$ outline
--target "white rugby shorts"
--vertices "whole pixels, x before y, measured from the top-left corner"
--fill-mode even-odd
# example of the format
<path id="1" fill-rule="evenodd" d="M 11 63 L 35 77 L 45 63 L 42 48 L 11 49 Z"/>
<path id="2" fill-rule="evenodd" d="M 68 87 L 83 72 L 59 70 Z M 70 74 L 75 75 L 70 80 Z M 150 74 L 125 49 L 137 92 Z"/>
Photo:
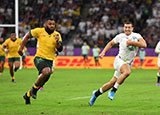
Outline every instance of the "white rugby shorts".
<path id="1" fill-rule="evenodd" d="M 114 75 L 117 79 L 121 74 L 120 71 L 120 67 L 121 68 L 123 64 L 127 64 L 126 62 L 122 60 L 119 56 L 116 56 L 114 63 L 115 73 L 114 71 Z M 131 70 L 132 65 L 133 64 L 129 64 L 128 65 Z"/>
<path id="2" fill-rule="evenodd" d="M 160 57 L 158 57 L 158 67 L 160 67 Z"/>

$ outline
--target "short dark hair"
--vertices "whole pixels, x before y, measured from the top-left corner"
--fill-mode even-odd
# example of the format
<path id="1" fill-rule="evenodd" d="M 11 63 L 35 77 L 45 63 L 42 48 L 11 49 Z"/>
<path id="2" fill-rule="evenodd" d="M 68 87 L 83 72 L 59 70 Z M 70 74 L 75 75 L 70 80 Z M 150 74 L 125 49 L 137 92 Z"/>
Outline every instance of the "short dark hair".
<path id="1" fill-rule="evenodd" d="M 123 23 L 125 24 L 132 24 L 132 25 L 134 24 L 130 21 L 128 20 Z"/>
<path id="2" fill-rule="evenodd" d="M 48 17 L 44 19 L 46 20 L 43 22 L 47 22 L 49 20 L 54 20 L 54 21 L 56 20 L 52 17 Z"/>
<path id="3" fill-rule="evenodd" d="M 83 44 L 85 41 L 88 45 L 88 41 L 86 40 L 87 39 L 83 40 Z"/>

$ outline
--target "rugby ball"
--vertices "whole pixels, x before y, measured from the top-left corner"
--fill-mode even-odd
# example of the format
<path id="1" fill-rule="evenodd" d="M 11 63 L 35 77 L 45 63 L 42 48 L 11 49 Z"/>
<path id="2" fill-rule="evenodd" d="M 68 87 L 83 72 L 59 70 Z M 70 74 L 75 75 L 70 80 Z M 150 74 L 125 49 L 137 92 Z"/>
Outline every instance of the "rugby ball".
<path id="1" fill-rule="evenodd" d="M 131 45 L 126 47 L 128 48 L 128 49 L 132 51 L 133 50 L 136 48 L 135 46 Z M 134 42 L 137 42 L 139 40 L 135 37 L 133 37 L 130 39 Z"/>

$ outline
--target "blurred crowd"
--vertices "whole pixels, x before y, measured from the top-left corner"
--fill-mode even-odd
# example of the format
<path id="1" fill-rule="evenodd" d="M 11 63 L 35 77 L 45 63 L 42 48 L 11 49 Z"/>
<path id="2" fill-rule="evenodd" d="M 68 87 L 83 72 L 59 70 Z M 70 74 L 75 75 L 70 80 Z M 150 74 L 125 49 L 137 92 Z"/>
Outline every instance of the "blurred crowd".
<path id="1" fill-rule="evenodd" d="M 134 31 L 139 33 L 143 35 L 144 39 L 147 41 L 148 47 L 155 47 L 155 45 L 160 39 L 160 0 L 19 0 L 19 37 L 23 37 L 25 33 L 31 29 L 36 27 L 40 27 L 44 26 L 44 21 L 46 17 L 53 17 L 56 21 L 56 29 L 62 34 L 63 40 L 65 44 L 72 44 L 76 47 L 81 47 L 84 40 L 88 41 L 89 46 L 93 46 L 96 42 L 99 47 L 103 47 L 109 41 L 117 34 L 123 31 L 123 23 L 127 20 L 133 22 L 134 27 Z M 0 24 L 12 24 L 15 22 L 15 18 L 14 13 L 15 15 L 14 7 L 15 5 L 14 0 L 0 0 Z M 10 33 L 15 28 L 0 28 L 0 36 L 6 39 Z M 34 38 L 28 43 L 28 47 L 34 47 L 36 43 L 36 39 Z"/>
<path id="2" fill-rule="evenodd" d="M 56 23 L 56 29 L 60 32 L 62 36 L 64 41 L 68 41 L 68 38 L 71 38 L 72 32 L 77 26 L 80 20 L 79 21 L 80 13 L 81 8 L 83 8 L 82 3 L 83 5 L 83 0 L 19 0 L 19 37 L 21 37 L 22 38 L 25 34 L 27 32 L 31 29 L 37 27 L 41 27 L 45 26 L 43 25 L 46 18 L 47 17 L 51 17 L 55 19 Z M 15 20 L 14 22 L 14 0 L 0 0 L 0 24 L 14 24 Z M 9 32 L 14 30 L 9 28 L 1 28 L 0 31 L 2 37 L 6 37 Z M 34 40 L 35 42 L 35 38 L 33 38 L 31 43 L 27 44 L 35 47 Z M 11 6 L 11 10 L 10 12 L 10 8 Z"/>
<path id="3" fill-rule="evenodd" d="M 81 46 L 83 41 L 86 40 L 90 46 L 93 46 L 95 43 L 99 45 L 99 47 L 102 47 L 107 43 L 117 34 L 121 32 L 123 32 L 123 23 L 127 20 L 131 21 L 133 23 L 134 27 L 134 32 L 137 32 L 143 35 L 144 39 L 147 41 L 148 47 L 155 47 L 155 45 L 160 39 L 160 1 L 152 0 L 91 0 L 89 6 L 87 14 L 87 16 L 85 19 L 81 19 L 78 26 L 77 33 L 74 40 L 74 45 L 78 47 Z"/>
<path id="4" fill-rule="evenodd" d="M 40 26 L 42 27 L 44 23 L 46 17 L 51 17 L 55 19 L 56 23 L 56 29 L 61 33 L 63 40 L 67 40 L 69 36 L 68 34 L 73 30 L 74 30 L 77 25 L 79 21 L 80 11 L 82 7 L 82 0 L 21 0 L 20 3 L 20 15 L 19 19 L 21 26 L 20 32 L 22 35 L 32 28 L 34 28 Z"/>

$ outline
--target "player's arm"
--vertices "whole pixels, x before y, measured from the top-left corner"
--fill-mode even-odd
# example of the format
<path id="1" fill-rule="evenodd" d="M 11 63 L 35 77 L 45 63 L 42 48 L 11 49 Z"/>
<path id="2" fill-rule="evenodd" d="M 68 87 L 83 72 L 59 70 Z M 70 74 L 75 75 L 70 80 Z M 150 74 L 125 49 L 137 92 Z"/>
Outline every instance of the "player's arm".
<path id="1" fill-rule="evenodd" d="M 88 45 L 88 54 L 86 55 L 89 55 L 90 47 Z"/>
<path id="2" fill-rule="evenodd" d="M 60 52 L 63 50 L 63 45 L 61 39 L 60 41 L 60 37 L 58 33 L 55 38 L 56 40 L 57 45 L 56 46 L 57 51 Z"/>
<path id="3" fill-rule="evenodd" d="M 9 52 L 9 48 L 8 50 L 6 45 L 4 45 L 0 48 L 5 52 L 6 52 L 7 55 Z"/>
<path id="4" fill-rule="evenodd" d="M 157 44 L 155 49 L 155 53 L 160 53 L 160 42 L 157 43 L 159 44 Z"/>
<path id="5" fill-rule="evenodd" d="M 147 46 L 147 45 L 144 39 L 143 38 L 139 38 L 137 42 L 131 41 L 133 40 L 128 40 L 127 42 L 127 46 L 134 45 L 132 46 L 136 46 L 142 48 L 146 48 Z"/>
<path id="6" fill-rule="evenodd" d="M 19 49 L 18 51 L 19 55 L 23 56 L 21 55 L 23 55 L 23 50 L 25 46 L 25 45 L 27 42 L 29 38 L 31 38 L 30 34 L 29 33 L 29 32 L 24 36 Z"/>
<path id="7" fill-rule="evenodd" d="M 83 50 L 81 46 L 81 56 L 82 54 L 82 50 Z"/>
<path id="8" fill-rule="evenodd" d="M 6 45 L 2 45 L 1 49 L 2 49 L 4 52 L 7 47 Z"/>
<path id="9" fill-rule="evenodd" d="M 146 52 L 144 52 L 145 54 L 146 57 Z"/>
<path id="10" fill-rule="evenodd" d="M 63 49 L 63 45 L 61 41 L 59 41 L 58 43 L 57 41 L 57 46 L 56 47 L 58 52 L 61 52 Z"/>
<path id="11" fill-rule="evenodd" d="M 93 47 L 91 50 L 91 56 L 93 56 Z"/>
<path id="12" fill-rule="evenodd" d="M 6 48 L 8 48 L 8 42 L 10 41 L 6 40 L 3 44 L 1 48 L 4 52 L 8 53 L 9 51 L 10 50 Z"/>
<path id="13" fill-rule="evenodd" d="M 100 54 L 99 57 L 102 58 L 104 57 L 105 53 L 115 45 L 114 39 L 112 40 L 108 43 Z"/>

